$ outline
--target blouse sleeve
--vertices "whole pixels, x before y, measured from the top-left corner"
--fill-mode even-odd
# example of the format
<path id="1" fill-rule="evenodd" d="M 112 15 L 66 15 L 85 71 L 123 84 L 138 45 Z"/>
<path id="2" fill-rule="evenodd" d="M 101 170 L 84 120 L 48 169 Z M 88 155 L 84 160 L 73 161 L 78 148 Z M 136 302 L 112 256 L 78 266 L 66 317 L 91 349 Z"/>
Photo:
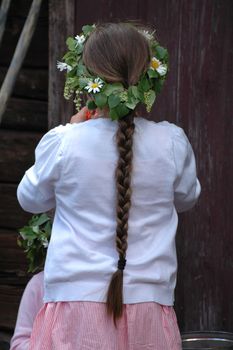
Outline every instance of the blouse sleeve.
<path id="1" fill-rule="evenodd" d="M 173 149 L 174 159 L 176 171 L 176 177 L 174 185 L 174 202 L 177 212 L 182 212 L 191 209 L 195 204 L 200 194 L 201 188 L 200 184 L 197 178 L 196 171 L 196 166 L 195 157 L 190 143 L 182 128 L 174 127 L 173 134 Z"/>
<path id="2" fill-rule="evenodd" d="M 18 313 L 17 320 L 13 337 L 12 336 L 10 350 L 25 350 L 29 348 L 29 343 L 34 321 L 37 314 L 43 305 L 43 272 L 39 272 L 41 273 L 37 274 L 31 279 L 26 287 L 21 300 Z"/>
<path id="3" fill-rule="evenodd" d="M 33 213 L 38 213 L 50 210 L 55 207 L 55 202 L 54 187 L 55 183 L 59 178 L 60 171 L 59 167 L 62 154 L 61 145 L 61 136 L 60 129 L 65 128 L 61 126 L 53 129 L 44 135 L 35 150 L 35 163 L 31 168 L 27 170 L 18 187 L 17 192 L 17 198 L 22 208 L 26 211 Z"/>

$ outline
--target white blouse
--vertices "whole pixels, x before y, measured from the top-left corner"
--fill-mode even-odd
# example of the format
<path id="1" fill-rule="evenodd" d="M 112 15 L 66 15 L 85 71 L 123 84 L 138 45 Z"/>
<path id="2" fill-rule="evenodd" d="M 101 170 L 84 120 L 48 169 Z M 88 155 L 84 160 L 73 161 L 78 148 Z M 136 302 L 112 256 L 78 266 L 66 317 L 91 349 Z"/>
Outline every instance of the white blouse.
<path id="1" fill-rule="evenodd" d="M 49 131 L 41 140 L 37 147 L 35 164 L 27 171 L 19 185 L 17 193 L 19 202 L 24 210 L 34 213 L 44 212 L 56 207 L 51 239 L 45 265 L 45 302 L 58 301 L 89 301 L 104 302 L 110 278 L 117 268 L 118 255 L 115 246 L 116 214 L 116 195 L 115 172 L 118 156 L 115 137 L 118 123 L 105 118 L 99 118 L 76 124 L 61 125 Z M 124 304 L 153 301 L 166 305 L 172 305 L 174 301 L 174 290 L 176 283 L 177 264 L 175 240 L 178 219 L 177 212 L 188 210 L 194 205 L 200 193 L 200 185 L 196 176 L 195 158 L 190 144 L 182 129 L 167 122 L 157 123 L 140 118 L 135 118 L 135 126 L 133 152 L 132 191 L 128 238 L 127 263 L 124 272 Z"/>

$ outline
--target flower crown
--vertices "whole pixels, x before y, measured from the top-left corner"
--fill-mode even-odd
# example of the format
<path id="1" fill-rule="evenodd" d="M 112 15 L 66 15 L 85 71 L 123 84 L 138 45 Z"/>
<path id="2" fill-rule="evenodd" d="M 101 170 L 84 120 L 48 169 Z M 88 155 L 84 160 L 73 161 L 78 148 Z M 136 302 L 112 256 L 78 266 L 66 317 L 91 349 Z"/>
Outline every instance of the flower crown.
<path id="1" fill-rule="evenodd" d="M 57 68 L 61 71 L 66 70 L 66 78 L 64 90 L 64 98 L 69 99 L 75 94 L 74 102 L 78 111 L 81 108 L 82 94 L 86 92 L 91 95 L 91 99 L 87 103 L 88 110 L 93 110 L 98 108 L 108 107 L 111 119 L 114 120 L 124 117 L 140 103 L 144 104 L 149 113 L 156 99 L 156 95 L 160 92 L 166 77 L 168 69 L 168 53 L 166 49 L 161 46 L 154 38 L 154 34 L 147 31 L 138 29 L 140 33 L 144 35 L 148 41 L 152 58 L 147 70 L 140 78 L 137 84 L 125 88 L 122 83 L 108 83 L 98 76 L 93 76 L 84 64 L 82 58 L 85 42 L 96 27 L 95 25 L 87 25 L 83 26 L 81 34 L 74 37 L 68 37 L 66 43 L 68 47 L 68 51 L 63 58 L 63 62 L 57 62 Z"/>

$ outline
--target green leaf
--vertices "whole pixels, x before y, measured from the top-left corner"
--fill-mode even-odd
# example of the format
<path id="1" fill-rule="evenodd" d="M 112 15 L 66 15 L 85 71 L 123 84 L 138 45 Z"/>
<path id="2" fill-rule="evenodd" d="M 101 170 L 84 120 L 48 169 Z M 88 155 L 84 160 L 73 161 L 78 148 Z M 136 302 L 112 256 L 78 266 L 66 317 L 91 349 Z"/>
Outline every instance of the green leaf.
<path id="1" fill-rule="evenodd" d="M 133 96 L 137 99 L 140 98 L 140 94 L 138 90 L 138 87 L 136 86 L 132 86 L 132 92 Z"/>
<path id="2" fill-rule="evenodd" d="M 119 118 L 126 116 L 129 112 L 129 110 L 126 106 L 125 104 L 121 103 L 116 107 L 116 110 Z"/>
<path id="3" fill-rule="evenodd" d="M 156 79 L 154 82 L 154 88 L 156 93 L 160 93 L 162 89 L 163 85 L 165 81 L 164 79 Z"/>
<path id="4" fill-rule="evenodd" d="M 112 109 L 110 109 L 110 113 L 109 113 L 112 120 L 117 120 L 123 117 L 129 113 L 129 109 L 124 105 L 126 104 L 120 103 L 118 106 Z"/>
<path id="5" fill-rule="evenodd" d="M 125 106 L 129 108 L 130 109 L 134 110 L 135 109 L 137 104 L 138 104 L 139 100 L 134 98 L 130 99 L 127 103 L 126 101 Z"/>
<path id="6" fill-rule="evenodd" d="M 112 120 L 117 120 L 118 118 L 118 114 L 115 108 L 112 109 L 111 108 L 109 114 Z"/>
<path id="7" fill-rule="evenodd" d="M 75 44 L 76 45 L 75 48 L 76 52 L 80 55 L 83 51 L 83 47 L 84 48 L 82 44 L 78 44 L 78 46 L 76 42 Z"/>
<path id="8" fill-rule="evenodd" d="M 77 66 L 77 68 L 76 72 L 78 76 L 85 75 L 87 72 L 86 67 L 84 65 L 80 64 Z"/>
<path id="9" fill-rule="evenodd" d="M 36 224 L 39 226 L 45 223 L 51 219 L 47 216 L 48 215 L 44 213 L 40 215 L 36 221 Z"/>
<path id="10" fill-rule="evenodd" d="M 95 110 L 97 107 L 94 101 L 92 100 L 88 100 L 86 104 L 86 106 L 87 106 L 89 110 Z"/>
<path id="11" fill-rule="evenodd" d="M 106 95 L 102 93 L 99 93 L 95 95 L 95 102 L 97 106 L 97 107 L 102 108 L 107 104 L 107 97 Z"/>
<path id="12" fill-rule="evenodd" d="M 148 77 L 144 76 L 143 77 L 140 81 L 138 86 L 140 87 L 138 88 L 144 92 L 148 91 L 150 88 L 150 83 L 147 78 Z"/>
<path id="13" fill-rule="evenodd" d="M 122 92 L 124 91 L 124 87 L 123 86 L 121 83 L 115 83 L 111 84 L 106 84 L 106 85 L 103 91 L 104 92 L 106 96 L 110 96 L 112 93 L 117 92 Z"/>
<path id="14" fill-rule="evenodd" d="M 93 30 L 94 29 L 92 25 L 86 25 L 82 27 L 82 30 L 85 36 L 91 33 Z"/>
<path id="15" fill-rule="evenodd" d="M 79 78 L 78 81 L 80 88 L 82 89 L 86 86 L 88 85 L 89 79 L 85 78 Z"/>
<path id="16" fill-rule="evenodd" d="M 33 232 L 37 234 L 39 233 L 39 226 L 38 225 L 34 225 L 32 228 Z"/>
<path id="17" fill-rule="evenodd" d="M 71 51 L 75 51 L 76 47 L 76 40 L 71 37 L 68 37 L 66 41 L 66 43 L 68 47 L 69 50 Z"/>
<path id="18" fill-rule="evenodd" d="M 159 75 L 157 71 L 152 69 L 150 69 L 147 71 L 149 78 L 155 78 L 159 77 Z"/>
<path id="19" fill-rule="evenodd" d="M 168 53 L 167 49 L 164 48 L 158 45 L 157 47 L 156 45 L 156 57 L 161 60 L 165 58 L 168 54 Z"/>
<path id="20" fill-rule="evenodd" d="M 108 99 L 108 104 L 110 108 L 111 109 L 112 109 L 118 105 L 119 105 L 121 101 L 120 102 L 120 97 L 117 95 L 110 95 Z"/>
<path id="21" fill-rule="evenodd" d="M 66 63 L 72 67 L 74 70 L 74 67 L 78 65 L 79 61 L 79 57 L 75 51 L 69 51 L 63 56 L 62 61 Z"/>

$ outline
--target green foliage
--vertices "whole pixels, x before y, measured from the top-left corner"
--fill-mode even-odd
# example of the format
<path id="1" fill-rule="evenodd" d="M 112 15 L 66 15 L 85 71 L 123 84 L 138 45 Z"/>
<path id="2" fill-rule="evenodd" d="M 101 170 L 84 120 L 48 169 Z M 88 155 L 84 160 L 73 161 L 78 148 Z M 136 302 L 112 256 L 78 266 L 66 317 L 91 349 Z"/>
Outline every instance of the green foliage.
<path id="1" fill-rule="evenodd" d="M 88 109 L 90 110 L 94 110 L 98 107 L 97 106 L 95 102 L 96 101 L 90 100 L 88 100 L 86 106 L 87 104 Z"/>
<path id="2" fill-rule="evenodd" d="M 156 47 L 156 57 L 160 60 L 162 60 L 168 57 L 168 53 L 167 49 L 164 48 L 158 45 Z"/>
<path id="3" fill-rule="evenodd" d="M 140 79 L 138 87 L 138 89 L 142 91 L 143 92 L 145 92 L 149 90 L 151 85 L 150 82 L 145 75 Z"/>
<path id="4" fill-rule="evenodd" d="M 94 28 L 93 29 L 93 25 L 84 25 L 82 28 L 82 30 L 85 36 L 86 36 L 90 35 Z"/>
<path id="5" fill-rule="evenodd" d="M 159 76 L 158 72 L 154 70 L 150 69 L 149 68 L 148 73 L 149 78 L 158 78 Z"/>
<path id="6" fill-rule="evenodd" d="M 114 83 L 110 84 L 106 84 L 104 90 L 105 95 L 108 96 L 109 96 L 114 93 L 119 93 L 124 91 L 124 88 L 122 84 L 120 83 Z"/>
<path id="7" fill-rule="evenodd" d="M 153 32 L 138 29 L 145 37 L 150 47 L 151 57 L 153 64 L 149 64 L 147 69 L 141 76 L 137 84 L 125 88 L 122 83 L 108 83 L 101 77 L 94 76 L 84 65 L 82 57 L 84 46 L 86 41 L 95 28 L 95 25 L 85 25 L 82 29 L 82 33 L 78 36 L 74 38 L 68 37 L 66 42 L 68 47 L 68 51 L 64 56 L 59 68 L 62 70 L 67 69 L 64 93 L 64 97 L 68 99 L 75 95 L 74 101 L 78 109 L 81 105 L 81 93 L 89 91 L 90 101 L 87 102 L 88 109 L 92 110 L 98 107 L 102 109 L 105 107 L 109 108 L 110 116 L 113 120 L 121 118 L 128 114 L 130 110 L 134 110 L 139 103 L 145 104 L 148 112 L 150 111 L 158 93 L 161 91 L 164 82 L 168 71 L 168 51 L 164 48 L 155 40 Z"/>
<path id="8" fill-rule="evenodd" d="M 77 80 L 80 87 L 82 90 L 86 85 L 87 87 L 87 85 L 89 81 L 89 79 L 88 78 L 84 78 L 80 77 L 82 78 L 77 79 L 79 80 L 75 79 Z"/>
<path id="9" fill-rule="evenodd" d="M 95 102 L 97 106 L 97 107 L 102 108 L 105 106 L 106 106 L 107 102 L 107 97 L 106 95 L 102 93 L 99 93 L 96 95 Z"/>
<path id="10" fill-rule="evenodd" d="M 51 234 L 52 224 L 51 219 L 45 214 L 38 215 L 34 215 L 30 220 L 27 225 L 19 230 L 19 236 L 17 240 L 18 245 L 23 248 L 29 262 L 29 267 L 28 272 L 33 272 L 39 271 L 43 269 L 45 260 L 47 247 L 50 239 Z"/>
<path id="11" fill-rule="evenodd" d="M 68 37 L 66 41 L 66 43 L 68 47 L 69 50 L 71 51 L 75 51 L 76 49 L 76 40 L 74 38 L 70 37 Z"/>
<path id="12" fill-rule="evenodd" d="M 110 95 L 108 99 L 108 104 L 110 108 L 111 109 L 112 109 L 118 105 L 119 105 L 121 101 L 119 96 L 117 95 Z"/>

